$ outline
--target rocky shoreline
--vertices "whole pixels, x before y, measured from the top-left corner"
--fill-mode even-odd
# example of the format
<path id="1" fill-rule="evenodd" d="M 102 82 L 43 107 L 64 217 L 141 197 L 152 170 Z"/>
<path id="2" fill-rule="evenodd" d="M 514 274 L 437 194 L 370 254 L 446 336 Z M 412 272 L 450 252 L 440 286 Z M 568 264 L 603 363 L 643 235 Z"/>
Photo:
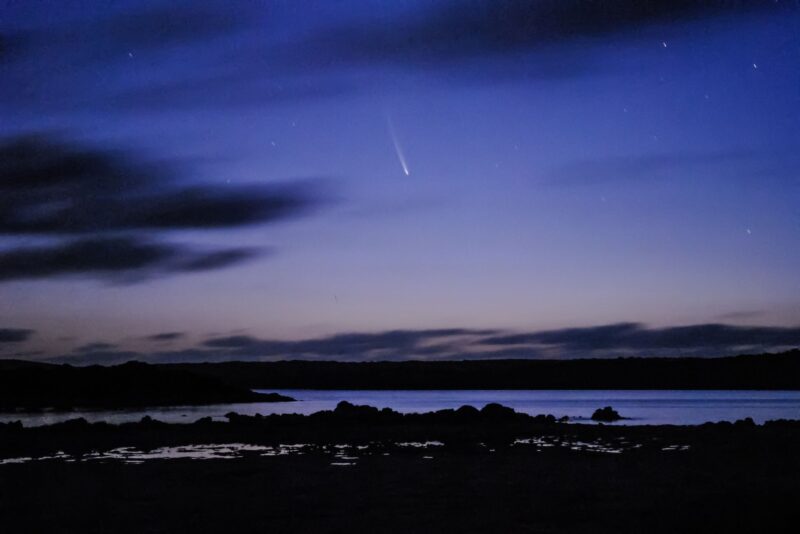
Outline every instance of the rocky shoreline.
<path id="1" fill-rule="evenodd" d="M 794 532 L 799 522 L 800 485 L 800 421 L 772 421 L 758 426 L 750 420 L 692 426 L 620 426 L 604 424 L 565 424 L 548 415 L 528 416 L 499 405 L 413 414 L 342 403 L 334 410 L 311 415 L 229 416 L 226 423 L 202 419 L 192 424 L 166 424 L 147 418 L 137 423 L 114 425 L 76 421 L 31 429 L 15 423 L 0 425 L 0 514 L 5 532 L 348 532 L 759 532 Z"/>

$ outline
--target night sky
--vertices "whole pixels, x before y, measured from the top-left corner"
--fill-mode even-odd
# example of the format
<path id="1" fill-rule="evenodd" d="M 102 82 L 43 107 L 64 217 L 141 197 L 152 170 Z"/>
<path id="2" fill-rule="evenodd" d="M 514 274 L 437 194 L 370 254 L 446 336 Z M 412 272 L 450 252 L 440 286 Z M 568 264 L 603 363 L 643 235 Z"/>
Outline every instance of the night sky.
<path id="1" fill-rule="evenodd" d="M 800 7 L 794 0 L 423 1 L 0 1 L 0 357 L 88 363 L 96 362 L 311 358 L 346 360 L 653 355 L 713 355 L 780 350 L 800 345 Z"/>

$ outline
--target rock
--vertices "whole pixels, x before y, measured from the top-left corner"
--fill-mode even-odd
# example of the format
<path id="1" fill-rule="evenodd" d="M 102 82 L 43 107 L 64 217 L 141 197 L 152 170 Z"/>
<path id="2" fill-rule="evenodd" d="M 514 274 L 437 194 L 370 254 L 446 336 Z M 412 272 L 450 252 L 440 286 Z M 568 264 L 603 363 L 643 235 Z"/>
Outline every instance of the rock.
<path id="1" fill-rule="evenodd" d="M 340 401 L 334 410 L 336 416 L 352 418 L 362 418 L 366 417 L 375 419 L 379 415 L 380 411 L 379 409 L 371 406 L 363 405 L 355 405 L 347 401 Z"/>
<path id="2" fill-rule="evenodd" d="M 491 419 L 506 419 L 513 418 L 516 414 L 513 409 L 496 403 L 489 403 L 480 410 L 480 413 L 485 417 Z"/>
<path id="3" fill-rule="evenodd" d="M 617 411 L 610 406 L 605 407 L 597 410 L 592 414 L 591 419 L 595 421 L 610 422 L 617 421 L 623 419 Z"/>
<path id="4" fill-rule="evenodd" d="M 746 427 L 755 427 L 756 425 L 754 421 L 751 417 L 746 417 L 746 418 L 735 421 L 734 426 L 737 427 L 741 428 Z"/>
<path id="5" fill-rule="evenodd" d="M 473 419 L 477 417 L 480 413 L 478 409 L 473 406 L 469 405 L 464 405 L 455 410 L 455 414 L 460 417 Z"/>

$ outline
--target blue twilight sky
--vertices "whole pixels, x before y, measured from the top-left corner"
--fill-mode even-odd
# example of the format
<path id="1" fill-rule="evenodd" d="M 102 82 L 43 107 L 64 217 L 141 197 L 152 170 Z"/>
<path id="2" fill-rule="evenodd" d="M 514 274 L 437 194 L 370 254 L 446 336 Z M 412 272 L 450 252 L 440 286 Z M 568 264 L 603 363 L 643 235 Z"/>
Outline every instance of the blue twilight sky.
<path id="1" fill-rule="evenodd" d="M 0 1 L 0 356 L 87 362 L 308 358 L 365 359 L 725 354 L 800 346 L 800 7 L 794 0 L 420 1 Z"/>

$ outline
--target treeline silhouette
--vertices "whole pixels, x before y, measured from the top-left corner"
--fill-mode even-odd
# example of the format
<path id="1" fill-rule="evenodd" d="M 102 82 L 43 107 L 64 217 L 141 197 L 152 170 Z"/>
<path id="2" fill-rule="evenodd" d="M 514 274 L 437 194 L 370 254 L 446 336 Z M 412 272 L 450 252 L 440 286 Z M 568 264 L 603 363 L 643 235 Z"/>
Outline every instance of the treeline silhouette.
<path id="1" fill-rule="evenodd" d="M 800 349 L 778 354 L 748 355 L 717 358 L 640 358 L 553 360 L 485 360 L 463 361 L 347 362 L 295 361 L 265 362 L 239 362 L 175 364 L 166 367 L 216 378 L 225 382 L 247 388 L 314 389 L 734 389 L 800 390 Z"/>
<path id="2" fill-rule="evenodd" d="M 294 399 L 274 394 L 257 394 L 252 389 L 589 389 L 731 389 L 800 390 L 800 349 L 783 353 L 715 358 L 634 358 L 566 360 L 485 360 L 463 361 L 345 362 L 300 361 L 163 364 L 128 363 L 109 367 L 97 366 L 80 367 L 13 360 L 0 360 L 0 410 L 55 408 L 119 408 L 144 406 L 286 401 Z"/>
<path id="3" fill-rule="evenodd" d="M 135 362 L 109 367 L 96 366 L 78 367 L 8 360 L 0 361 L 0 410 L 55 408 L 59 409 L 82 408 L 118 408 L 151 406 L 280 401 L 293 399 L 274 394 L 258 394 L 245 387 L 227 384 L 212 376 L 194 373 L 184 370 Z"/>

